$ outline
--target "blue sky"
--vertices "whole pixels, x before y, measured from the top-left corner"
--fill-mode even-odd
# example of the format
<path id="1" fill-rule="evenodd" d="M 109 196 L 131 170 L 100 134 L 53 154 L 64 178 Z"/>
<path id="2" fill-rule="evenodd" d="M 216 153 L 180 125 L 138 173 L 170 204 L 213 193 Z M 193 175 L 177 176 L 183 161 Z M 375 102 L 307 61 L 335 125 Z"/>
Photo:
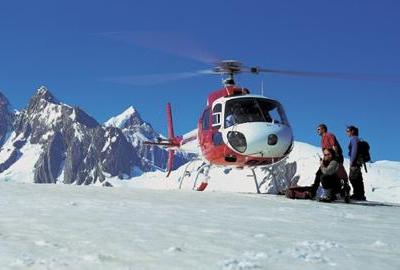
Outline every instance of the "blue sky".
<path id="1" fill-rule="evenodd" d="M 81 107 L 101 122 L 132 105 L 138 109 L 144 119 L 149 122 L 159 131 L 165 133 L 165 103 L 172 102 L 176 133 L 184 133 L 194 128 L 205 104 L 207 93 L 220 87 L 220 77 L 206 76 L 154 85 L 125 85 L 106 82 L 105 78 L 128 75 L 180 72 L 209 68 L 206 64 L 176 55 L 102 36 L 102 33 L 126 31 L 143 31 L 183 37 L 188 40 L 187 46 L 198 46 L 222 58 L 237 59 L 247 64 L 284 69 L 361 73 L 396 76 L 400 77 L 400 2 L 394 0 L 372 1 L 330 1 L 326 0 L 304 1 L 207 1 L 129 1 L 3 1 L 0 6 L 0 89 L 17 109 L 25 107 L 30 97 L 39 85 L 45 85 L 63 102 Z M 354 124 L 360 127 L 361 136 L 371 143 L 373 159 L 400 160 L 398 143 L 400 107 L 400 83 L 357 81 L 290 77 L 273 75 L 241 75 L 237 81 L 255 93 L 260 93 L 260 85 L 263 80 L 266 95 L 281 101 L 285 107 L 297 140 L 319 145 L 319 140 L 315 131 L 318 123 L 323 122 L 338 136 L 343 148 L 347 148 L 348 141 L 344 133 L 346 124 Z"/>

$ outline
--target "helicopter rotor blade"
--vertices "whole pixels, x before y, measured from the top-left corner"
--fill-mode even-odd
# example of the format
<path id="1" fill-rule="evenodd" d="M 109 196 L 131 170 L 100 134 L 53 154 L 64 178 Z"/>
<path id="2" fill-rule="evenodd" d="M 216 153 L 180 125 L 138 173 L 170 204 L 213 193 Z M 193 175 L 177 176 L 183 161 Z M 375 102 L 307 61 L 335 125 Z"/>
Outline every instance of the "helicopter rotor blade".
<path id="1" fill-rule="evenodd" d="M 212 53 L 205 49 L 205 46 L 201 45 L 201 42 L 192 36 L 186 36 L 182 34 L 147 31 L 121 31 L 117 32 L 108 32 L 96 34 L 99 36 L 123 41 L 134 45 L 167 53 L 185 58 L 194 60 L 201 63 L 212 64 L 219 62 L 221 60 Z"/>
<path id="2" fill-rule="evenodd" d="M 258 73 L 260 72 L 278 74 L 291 76 L 304 77 L 330 78 L 335 79 L 351 80 L 368 81 L 380 81 L 389 82 L 400 83 L 400 77 L 383 76 L 368 74 L 353 74 L 349 73 L 327 72 L 301 71 L 289 70 L 262 68 L 254 67 L 252 68 L 247 68 L 249 72 L 254 73 Z"/>
<path id="3" fill-rule="evenodd" d="M 187 79 L 204 75 L 211 74 L 215 73 L 211 70 L 197 70 L 199 71 L 189 72 L 170 73 L 160 74 L 156 74 L 134 75 L 120 76 L 104 78 L 100 80 L 103 81 L 113 83 L 133 85 L 141 86 L 146 85 L 154 85 L 169 82 Z"/>

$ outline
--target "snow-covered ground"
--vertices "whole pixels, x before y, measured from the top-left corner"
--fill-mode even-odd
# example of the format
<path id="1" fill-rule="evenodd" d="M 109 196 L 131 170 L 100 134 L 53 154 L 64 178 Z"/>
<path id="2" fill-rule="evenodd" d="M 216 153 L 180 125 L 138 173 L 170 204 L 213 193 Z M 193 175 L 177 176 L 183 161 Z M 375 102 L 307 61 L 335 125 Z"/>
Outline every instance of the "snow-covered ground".
<path id="1" fill-rule="evenodd" d="M 207 269 L 235 270 L 242 269 L 400 269 L 400 207 L 368 206 L 318 203 L 314 201 L 294 201 L 279 196 L 224 192 L 197 192 L 182 190 L 157 190 L 125 188 L 121 187 L 109 188 L 90 186 L 51 185 L 36 185 L 1 181 L 0 186 L 0 269 Z"/>
<path id="2" fill-rule="evenodd" d="M 284 269 L 400 269 L 400 206 L 369 206 L 341 204 L 325 204 L 314 201 L 290 200 L 280 196 L 255 194 L 255 185 L 248 169 L 242 170 L 211 167 L 207 190 L 203 192 L 192 192 L 200 160 L 184 166 L 173 172 L 169 179 L 164 172 L 147 173 L 139 177 L 128 180 L 107 179 L 114 187 L 62 185 L 32 185 L 32 171 L 34 158 L 41 150 L 27 143 L 21 150 L 21 158 L 11 167 L 0 175 L 0 269 L 219 269 L 223 270 Z M 369 174 L 364 174 L 367 199 L 374 201 L 400 203 L 400 162 L 379 161 L 368 165 Z M 298 185 L 308 185 L 313 181 L 318 162 L 319 148 L 297 141 L 288 163 L 296 162 L 295 175 L 299 176 Z M 259 167 L 256 171 L 259 182 L 267 176 Z M 267 180 L 260 191 L 265 192 L 269 184 Z M 199 175 L 197 185 L 204 180 L 204 175 Z"/>
<path id="3" fill-rule="evenodd" d="M 379 161 L 367 164 L 368 173 L 363 172 L 364 182 L 367 199 L 374 201 L 394 203 L 400 203 L 400 162 L 388 161 Z M 194 186 L 197 174 L 196 170 L 202 163 L 201 159 L 187 166 L 185 165 L 173 172 L 168 179 L 165 172 L 157 172 L 147 173 L 139 177 L 134 178 L 129 181 L 121 181 L 117 178 L 108 180 L 115 186 L 127 186 L 137 188 L 145 188 L 166 190 L 173 190 L 181 188 L 185 190 L 191 190 Z M 205 192 L 214 191 L 244 192 L 253 193 L 257 192 L 255 186 L 251 171 L 248 169 L 231 169 L 212 167 L 209 174 L 208 186 Z M 295 146 L 288 160 L 288 163 L 296 163 L 297 169 L 295 175 L 299 176 L 298 185 L 305 186 L 313 183 L 319 164 L 319 158 L 318 154 L 322 155 L 320 148 L 301 142 L 295 142 Z M 259 183 L 267 176 L 261 167 L 255 170 Z M 266 181 L 266 184 L 261 187 L 261 192 L 265 192 L 270 181 Z M 206 178 L 202 175 L 199 175 L 196 186 Z M 181 185 L 180 181 L 187 170 L 191 175 L 186 175 Z M 349 160 L 345 158 L 344 167 L 349 168 Z"/>

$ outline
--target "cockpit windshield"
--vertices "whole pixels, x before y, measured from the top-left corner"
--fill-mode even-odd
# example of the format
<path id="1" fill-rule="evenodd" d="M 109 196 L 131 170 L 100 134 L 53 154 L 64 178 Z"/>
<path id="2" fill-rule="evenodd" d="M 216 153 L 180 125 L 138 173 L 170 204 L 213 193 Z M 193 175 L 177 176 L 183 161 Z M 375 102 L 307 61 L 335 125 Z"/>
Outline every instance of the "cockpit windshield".
<path id="1" fill-rule="evenodd" d="M 238 98 L 227 101 L 225 107 L 225 128 L 237 124 L 245 123 L 250 122 L 262 122 L 277 123 L 281 124 L 288 125 L 288 122 L 283 108 L 279 102 L 273 100 L 260 98 Z"/>

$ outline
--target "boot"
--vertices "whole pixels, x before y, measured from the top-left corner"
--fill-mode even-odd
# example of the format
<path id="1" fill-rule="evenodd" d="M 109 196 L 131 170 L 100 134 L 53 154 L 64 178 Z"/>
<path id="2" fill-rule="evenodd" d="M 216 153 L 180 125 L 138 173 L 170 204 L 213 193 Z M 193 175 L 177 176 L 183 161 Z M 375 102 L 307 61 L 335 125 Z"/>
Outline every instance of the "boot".
<path id="1" fill-rule="evenodd" d="M 324 189 L 324 193 L 319 199 L 320 202 L 332 202 L 334 200 L 333 197 L 334 193 L 333 195 L 332 189 Z"/>
<path id="2" fill-rule="evenodd" d="M 350 199 L 353 200 L 362 201 L 366 201 L 366 199 L 365 195 L 358 195 L 354 194 L 350 196 Z"/>
<path id="3" fill-rule="evenodd" d="M 343 181 L 342 179 L 342 188 L 340 194 L 342 198 L 343 198 L 346 203 L 349 203 L 350 201 L 350 187 L 347 181 Z"/>

